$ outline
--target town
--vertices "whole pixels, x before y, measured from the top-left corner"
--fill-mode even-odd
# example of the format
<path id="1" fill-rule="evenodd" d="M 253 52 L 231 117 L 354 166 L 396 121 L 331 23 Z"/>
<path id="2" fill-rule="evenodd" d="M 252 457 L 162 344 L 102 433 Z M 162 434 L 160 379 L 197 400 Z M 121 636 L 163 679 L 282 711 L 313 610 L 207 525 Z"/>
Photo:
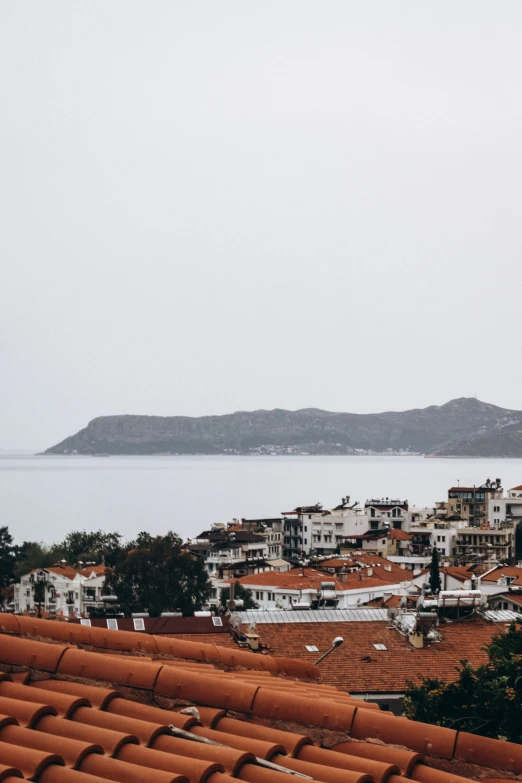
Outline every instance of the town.
<path id="1" fill-rule="evenodd" d="M 438 555 L 443 590 L 477 590 L 490 607 L 522 612 L 521 565 L 516 559 L 517 528 L 522 518 L 522 485 L 504 491 L 500 477 L 475 486 L 451 486 L 445 499 L 429 507 L 411 507 L 405 498 L 370 498 L 362 504 L 345 495 L 336 507 L 327 510 L 320 504 L 298 507 L 275 518 L 233 520 L 228 523 L 215 523 L 184 544 L 187 551 L 204 562 L 211 584 L 209 600 L 204 609 L 217 612 L 222 605 L 222 592 L 229 591 L 231 583 L 251 597 L 251 604 L 258 612 L 355 609 L 366 606 L 390 606 L 398 598 L 417 596 L 423 589 L 434 549 Z M 106 568 L 102 563 L 84 563 L 79 569 L 63 562 L 22 575 L 7 608 L 15 613 L 34 612 L 39 608 L 52 615 L 88 618 L 93 613 L 114 614 L 115 596 L 105 594 Z M 38 579 L 45 576 L 45 590 L 38 590 Z M 243 599 L 236 597 L 234 608 L 241 609 Z"/>

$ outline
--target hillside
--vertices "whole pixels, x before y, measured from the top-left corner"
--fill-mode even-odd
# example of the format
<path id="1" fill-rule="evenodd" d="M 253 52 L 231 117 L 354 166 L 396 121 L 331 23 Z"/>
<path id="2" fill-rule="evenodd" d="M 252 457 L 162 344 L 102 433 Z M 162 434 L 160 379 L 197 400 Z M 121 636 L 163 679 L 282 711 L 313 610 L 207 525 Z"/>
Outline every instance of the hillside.
<path id="1" fill-rule="evenodd" d="M 334 413 L 316 409 L 239 412 L 220 416 L 188 417 L 164 417 L 129 415 L 104 416 L 92 420 L 87 427 L 47 450 L 45 454 L 111 454 L 115 455 L 190 454 L 301 454 L 417 453 L 435 456 L 522 457 L 522 412 L 505 409 L 471 398 L 459 398 L 442 405 L 406 411 L 369 414 Z"/>

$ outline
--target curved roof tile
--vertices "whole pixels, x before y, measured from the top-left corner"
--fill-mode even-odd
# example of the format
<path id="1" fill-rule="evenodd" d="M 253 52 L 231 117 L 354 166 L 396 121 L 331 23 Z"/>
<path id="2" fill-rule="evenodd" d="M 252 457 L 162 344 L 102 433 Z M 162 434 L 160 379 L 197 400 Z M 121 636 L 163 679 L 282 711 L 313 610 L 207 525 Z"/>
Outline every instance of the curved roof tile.
<path id="1" fill-rule="evenodd" d="M 356 771 L 350 771 L 343 768 L 336 768 L 288 757 L 283 756 L 273 759 L 274 762 L 286 768 L 325 782 L 326 783 L 373 783 L 372 778 L 367 774 Z"/>
<path id="2" fill-rule="evenodd" d="M 216 728 L 219 731 L 223 731 L 229 734 L 248 738 L 250 737 L 268 742 L 278 743 L 284 746 L 287 754 L 292 756 L 296 755 L 302 746 L 306 744 L 312 744 L 312 739 L 307 736 L 255 724 L 231 718 L 223 717 L 217 721 Z"/>
<path id="3" fill-rule="evenodd" d="M 66 694 L 87 699 L 92 706 L 104 710 L 110 701 L 119 696 L 119 692 L 117 690 L 88 685 L 62 680 L 44 680 L 30 683 L 31 687 L 39 690 L 55 692 Z M 42 699 L 48 700 L 42 694 Z"/>
<path id="4" fill-rule="evenodd" d="M 286 692 L 278 693 L 272 690 L 261 687 L 257 691 L 251 711 L 255 717 L 294 721 L 293 722 L 341 731 L 349 732 L 351 727 L 356 708 L 351 705 L 336 704 L 325 698 L 310 699 Z"/>
<path id="5" fill-rule="evenodd" d="M 9 778 L 18 778 L 18 779 L 23 777 L 22 772 L 17 768 L 0 764 L 0 783 L 2 783 L 9 780 Z"/>
<path id="6" fill-rule="evenodd" d="M 196 677 L 193 673 L 164 668 L 159 673 L 154 689 L 154 693 L 171 698 L 181 699 L 209 706 L 231 709 L 241 712 L 249 712 L 258 686 L 236 681 L 231 678 L 215 675 L 202 674 Z"/>
<path id="7" fill-rule="evenodd" d="M 167 725 L 171 724 L 180 729 L 187 730 L 198 722 L 192 715 L 183 715 L 177 712 L 137 703 L 123 698 L 116 698 L 107 707 L 107 712 L 117 715 L 161 725 Z"/>
<path id="8" fill-rule="evenodd" d="M 24 701 L 17 699 L 6 698 L 0 696 L 0 714 L 7 715 L 13 717 L 22 727 L 31 727 L 44 715 L 57 715 L 57 709 L 49 705 Z"/>
<path id="9" fill-rule="evenodd" d="M 87 708 L 81 708 L 74 714 L 73 719 L 76 722 L 126 734 L 130 734 L 136 736 L 144 745 L 152 744 L 159 735 L 165 733 L 169 733 L 168 724 L 158 725 L 159 724 L 125 717 Z"/>
<path id="10" fill-rule="evenodd" d="M 179 773 L 166 770 L 152 768 L 120 760 L 92 754 L 83 761 L 80 767 L 80 771 L 103 778 L 124 783 L 189 783 L 187 777 Z"/>
<path id="11" fill-rule="evenodd" d="M 58 667 L 58 674 L 106 681 L 152 691 L 158 673 L 162 667 L 160 663 L 137 663 L 131 658 L 124 663 L 114 658 L 98 653 L 89 652 L 72 648 L 67 648 Z"/>
<path id="12" fill-rule="evenodd" d="M 68 717 L 81 706 L 86 706 L 90 707 L 90 703 L 87 699 L 62 693 L 58 693 L 50 691 L 44 692 L 30 686 L 7 682 L 0 682 L 0 697 L 2 697 L 52 706 L 57 710 L 58 714 Z"/>
<path id="13" fill-rule="evenodd" d="M 133 734 L 118 732 L 97 726 L 88 725 L 73 721 L 51 716 L 45 716 L 39 720 L 35 728 L 39 731 L 56 736 L 100 745 L 108 755 L 115 756 L 124 744 L 139 744 L 139 739 Z"/>
<path id="14" fill-rule="evenodd" d="M 0 731 L 0 742 L 5 742 L 15 746 L 20 746 L 27 749 L 32 749 L 49 753 L 54 753 L 62 757 L 67 765 L 73 768 L 77 768 L 84 758 L 91 753 L 103 753 L 102 746 L 64 737 L 59 737 L 37 731 L 16 726 L 8 726 Z"/>
<path id="15" fill-rule="evenodd" d="M 307 745 L 299 751 L 298 758 L 318 765 L 331 766 L 345 770 L 354 771 L 371 776 L 376 783 L 383 783 L 392 775 L 399 775 L 400 771 L 399 767 L 388 762 L 384 763 L 376 760 L 344 755 L 334 756 L 331 751 L 316 747 Z"/>
<path id="16" fill-rule="evenodd" d="M 363 709 L 358 709 L 356 713 L 351 731 L 351 736 L 357 739 L 377 738 L 386 743 L 402 745 L 415 751 L 452 759 L 457 735 L 455 730 L 434 725 L 412 721 L 405 718 L 391 717 L 385 713 Z"/>
<path id="17" fill-rule="evenodd" d="M 479 736 L 464 732 L 459 732 L 455 750 L 455 758 L 461 760 L 480 765 L 511 772 L 517 775 L 522 774 L 522 745 Z"/>
<path id="18" fill-rule="evenodd" d="M 45 752 L 28 747 L 23 747 L 6 742 L 0 741 L 0 764 L 7 766 L 12 766 L 20 770 L 25 778 L 30 779 L 37 779 L 40 774 L 48 765 L 53 764 L 65 765 L 64 759 L 59 754 Z"/>
<path id="19" fill-rule="evenodd" d="M 1 657 L 2 663 L 24 666 L 54 673 L 63 654 L 68 648 L 64 646 L 42 642 L 29 640 L 7 635 L 2 635 Z"/>
<path id="20" fill-rule="evenodd" d="M 151 769 L 158 769 L 166 771 L 174 771 L 186 775 L 191 783 L 204 783 L 215 772 L 224 772 L 224 766 L 213 758 L 205 760 L 205 754 L 200 752 L 200 746 L 190 742 L 192 755 L 177 755 L 159 750 L 129 745 L 124 747 L 117 758 Z"/>
<path id="21" fill-rule="evenodd" d="M 332 751 L 361 757 L 378 761 L 395 764 L 399 767 L 402 775 L 408 777 L 411 770 L 422 759 L 421 754 L 362 741 L 347 741 L 331 747 Z"/>

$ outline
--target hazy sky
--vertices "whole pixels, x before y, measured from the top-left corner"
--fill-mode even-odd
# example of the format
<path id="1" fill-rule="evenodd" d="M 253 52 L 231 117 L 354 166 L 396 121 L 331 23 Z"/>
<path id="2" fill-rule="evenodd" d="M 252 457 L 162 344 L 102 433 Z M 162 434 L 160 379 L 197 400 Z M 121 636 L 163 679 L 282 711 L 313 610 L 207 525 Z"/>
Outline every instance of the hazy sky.
<path id="1" fill-rule="evenodd" d="M 358 412 L 419 407 L 466 395 L 521 409 L 522 157 L 522 3 L 518 0 L 357 1 L 234 1 L 4 0 L 0 5 L 0 264 L 0 448 L 49 447 L 99 415 L 122 413 L 202 415 L 243 409 L 316 407 Z"/>

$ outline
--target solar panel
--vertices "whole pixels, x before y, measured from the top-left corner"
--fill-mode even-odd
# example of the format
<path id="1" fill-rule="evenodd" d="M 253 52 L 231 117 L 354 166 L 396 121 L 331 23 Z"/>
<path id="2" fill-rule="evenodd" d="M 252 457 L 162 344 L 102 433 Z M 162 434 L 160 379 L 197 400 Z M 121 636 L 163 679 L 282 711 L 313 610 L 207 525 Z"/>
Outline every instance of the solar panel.
<path id="1" fill-rule="evenodd" d="M 333 622 L 388 621 L 387 610 L 376 608 L 362 609 L 357 609 L 294 611 L 279 610 L 271 611 L 250 611 L 237 613 L 242 623 L 273 624 L 296 623 L 320 623 Z"/>
<path id="2" fill-rule="evenodd" d="M 487 610 L 483 610 L 480 612 L 481 616 L 488 620 L 492 622 L 510 622 L 519 619 L 520 615 L 514 611 L 508 610 L 494 610 L 491 609 Z"/>

